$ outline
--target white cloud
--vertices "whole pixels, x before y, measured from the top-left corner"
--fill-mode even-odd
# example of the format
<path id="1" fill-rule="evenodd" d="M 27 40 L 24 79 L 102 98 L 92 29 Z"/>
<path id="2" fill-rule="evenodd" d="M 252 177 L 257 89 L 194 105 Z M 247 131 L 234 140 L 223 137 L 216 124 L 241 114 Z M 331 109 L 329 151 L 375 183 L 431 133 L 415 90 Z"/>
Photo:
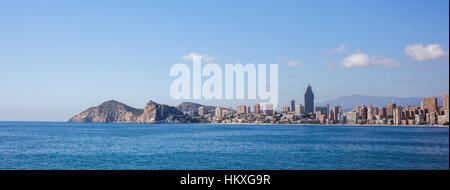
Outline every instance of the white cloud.
<path id="1" fill-rule="evenodd" d="M 340 46 L 336 48 L 331 50 L 328 50 L 324 53 L 328 54 L 343 53 L 345 53 L 346 49 L 345 51 L 345 46 L 344 44 L 340 44 Z"/>
<path id="2" fill-rule="evenodd" d="M 360 52 L 360 51 L 356 51 L 358 52 L 352 54 L 345 58 L 341 61 L 341 65 L 346 68 L 359 67 L 368 67 L 372 65 L 370 65 L 369 56 L 366 54 Z"/>
<path id="3" fill-rule="evenodd" d="M 286 64 L 291 67 L 302 66 L 304 66 L 304 64 L 298 61 L 292 60 L 290 62 L 289 60 Z"/>
<path id="4" fill-rule="evenodd" d="M 401 63 L 396 60 L 391 58 L 387 58 L 380 56 L 370 56 L 367 54 L 363 53 L 358 50 L 357 52 L 352 54 L 345 58 L 341 61 L 341 66 L 346 67 L 344 68 L 361 67 L 369 67 L 379 65 L 381 65 L 387 68 L 397 67 L 401 65 Z"/>
<path id="5" fill-rule="evenodd" d="M 182 60 L 191 61 L 192 61 L 194 56 L 201 56 L 201 60 L 205 62 L 213 62 L 215 59 L 215 57 L 204 54 L 202 55 L 195 53 L 190 53 L 190 54 L 183 56 L 182 55 Z"/>
<path id="6" fill-rule="evenodd" d="M 441 57 L 447 56 L 450 54 L 447 52 L 445 52 L 439 44 L 430 44 L 426 47 L 422 44 L 412 44 L 414 45 L 409 45 L 404 48 L 405 53 L 410 57 L 418 61 L 426 61 L 433 60 L 437 59 Z"/>

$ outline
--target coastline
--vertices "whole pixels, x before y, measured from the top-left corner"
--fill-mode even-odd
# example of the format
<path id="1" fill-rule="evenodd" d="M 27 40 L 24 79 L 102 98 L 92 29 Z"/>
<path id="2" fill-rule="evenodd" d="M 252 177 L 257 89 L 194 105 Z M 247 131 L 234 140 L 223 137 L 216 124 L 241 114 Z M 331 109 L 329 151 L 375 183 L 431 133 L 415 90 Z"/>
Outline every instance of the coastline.
<path id="1" fill-rule="evenodd" d="M 448 128 L 450 126 L 446 125 L 386 125 L 366 124 L 287 124 L 267 123 L 197 123 L 200 124 L 215 124 L 234 125 L 283 125 L 310 126 L 344 126 L 342 127 L 348 126 L 375 127 L 446 127 Z"/>
<path id="2" fill-rule="evenodd" d="M 37 123 L 74 123 L 85 124 L 89 123 L 96 124 L 129 124 L 152 125 L 157 125 L 161 124 L 174 125 L 193 124 L 210 125 L 267 125 L 278 126 L 282 125 L 291 126 L 338 126 L 343 127 L 348 126 L 371 127 L 448 127 L 450 126 L 446 125 L 388 125 L 366 124 L 294 124 L 272 123 L 126 123 L 116 122 L 112 123 L 104 122 L 78 122 L 56 121 L 0 121 L 0 123 L 21 123 L 19 122 L 28 123 L 32 123 L 36 122 Z"/>

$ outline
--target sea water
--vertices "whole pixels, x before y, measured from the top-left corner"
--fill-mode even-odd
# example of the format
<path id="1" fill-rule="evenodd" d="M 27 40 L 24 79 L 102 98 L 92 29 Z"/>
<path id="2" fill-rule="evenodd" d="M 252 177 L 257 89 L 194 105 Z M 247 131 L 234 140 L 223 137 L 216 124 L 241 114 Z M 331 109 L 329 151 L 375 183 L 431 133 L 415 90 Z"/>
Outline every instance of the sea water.
<path id="1" fill-rule="evenodd" d="M 445 127 L 400 127 L 378 126 L 332 126 L 258 125 L 182 124 L 125 124 L 91 123 L 41 122 L 0 122 L 0 169 L 29 170 L 120 170 L 124 169 L 151 170 L 209 170 L 213 169 L 226 170 L 342 170 L 427 169 L 449 170 L 449 129 Z"/>

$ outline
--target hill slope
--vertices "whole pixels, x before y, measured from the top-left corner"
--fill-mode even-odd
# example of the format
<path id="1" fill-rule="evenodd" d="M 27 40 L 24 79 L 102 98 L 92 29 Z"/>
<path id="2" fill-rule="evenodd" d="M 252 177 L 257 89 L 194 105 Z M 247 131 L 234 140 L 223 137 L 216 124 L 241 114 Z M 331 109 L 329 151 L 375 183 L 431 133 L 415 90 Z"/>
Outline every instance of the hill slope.
<path id="1" fill-rule="evenodd" d="M 149 101 L 144 109 L 137 109 L 116 101 L 114 100 L 110 100 L 99 105 L 99 106 L 88 108 L 88 109 L 73 117 L 68 122 L 92 122 L 115 123 L 164 123 L 168 122 L 179 123 L 188 122 L 188 118 L 180 111 L 174 107 Z"/>

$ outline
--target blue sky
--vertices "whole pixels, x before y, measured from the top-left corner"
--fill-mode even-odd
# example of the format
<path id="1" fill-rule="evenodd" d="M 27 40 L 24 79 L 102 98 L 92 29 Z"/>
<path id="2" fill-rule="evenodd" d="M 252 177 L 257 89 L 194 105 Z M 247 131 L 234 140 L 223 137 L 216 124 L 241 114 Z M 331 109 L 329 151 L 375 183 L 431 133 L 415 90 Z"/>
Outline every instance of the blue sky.
<path id="1" fill-rule="evenodd" d="M 105 1 L 1 1 L 0 2 L 0 120 L 12 120 L 65 121 L 88 107 L 97 105 L 109 99 L 114 99 L 141 109 L 149 99 L 174 106 L 181 102 L 170 97 L 169 87 L 174 78 L 169 76 L 170 67 L 177 63 L 192 63 L 181 58 L 191 52 L 214 57 L 214 63 L 221 65 L 238 63 L 279 64 L 279 105 L 288 105 L 291 98 L 301 103 L 307 84 L 311 83 L 317 102 L 341 96 L 356 94 L 380 96 L 399 96 L 403 97 L 440 96 L 449 92 L 449 2 L 436 0 L 428 1 L 405 0 L 311 1 L 196 1 Z M 253 101 L 197 101 L 210 105 L 233 106 L 240 104 L 253 104 Z"/>

